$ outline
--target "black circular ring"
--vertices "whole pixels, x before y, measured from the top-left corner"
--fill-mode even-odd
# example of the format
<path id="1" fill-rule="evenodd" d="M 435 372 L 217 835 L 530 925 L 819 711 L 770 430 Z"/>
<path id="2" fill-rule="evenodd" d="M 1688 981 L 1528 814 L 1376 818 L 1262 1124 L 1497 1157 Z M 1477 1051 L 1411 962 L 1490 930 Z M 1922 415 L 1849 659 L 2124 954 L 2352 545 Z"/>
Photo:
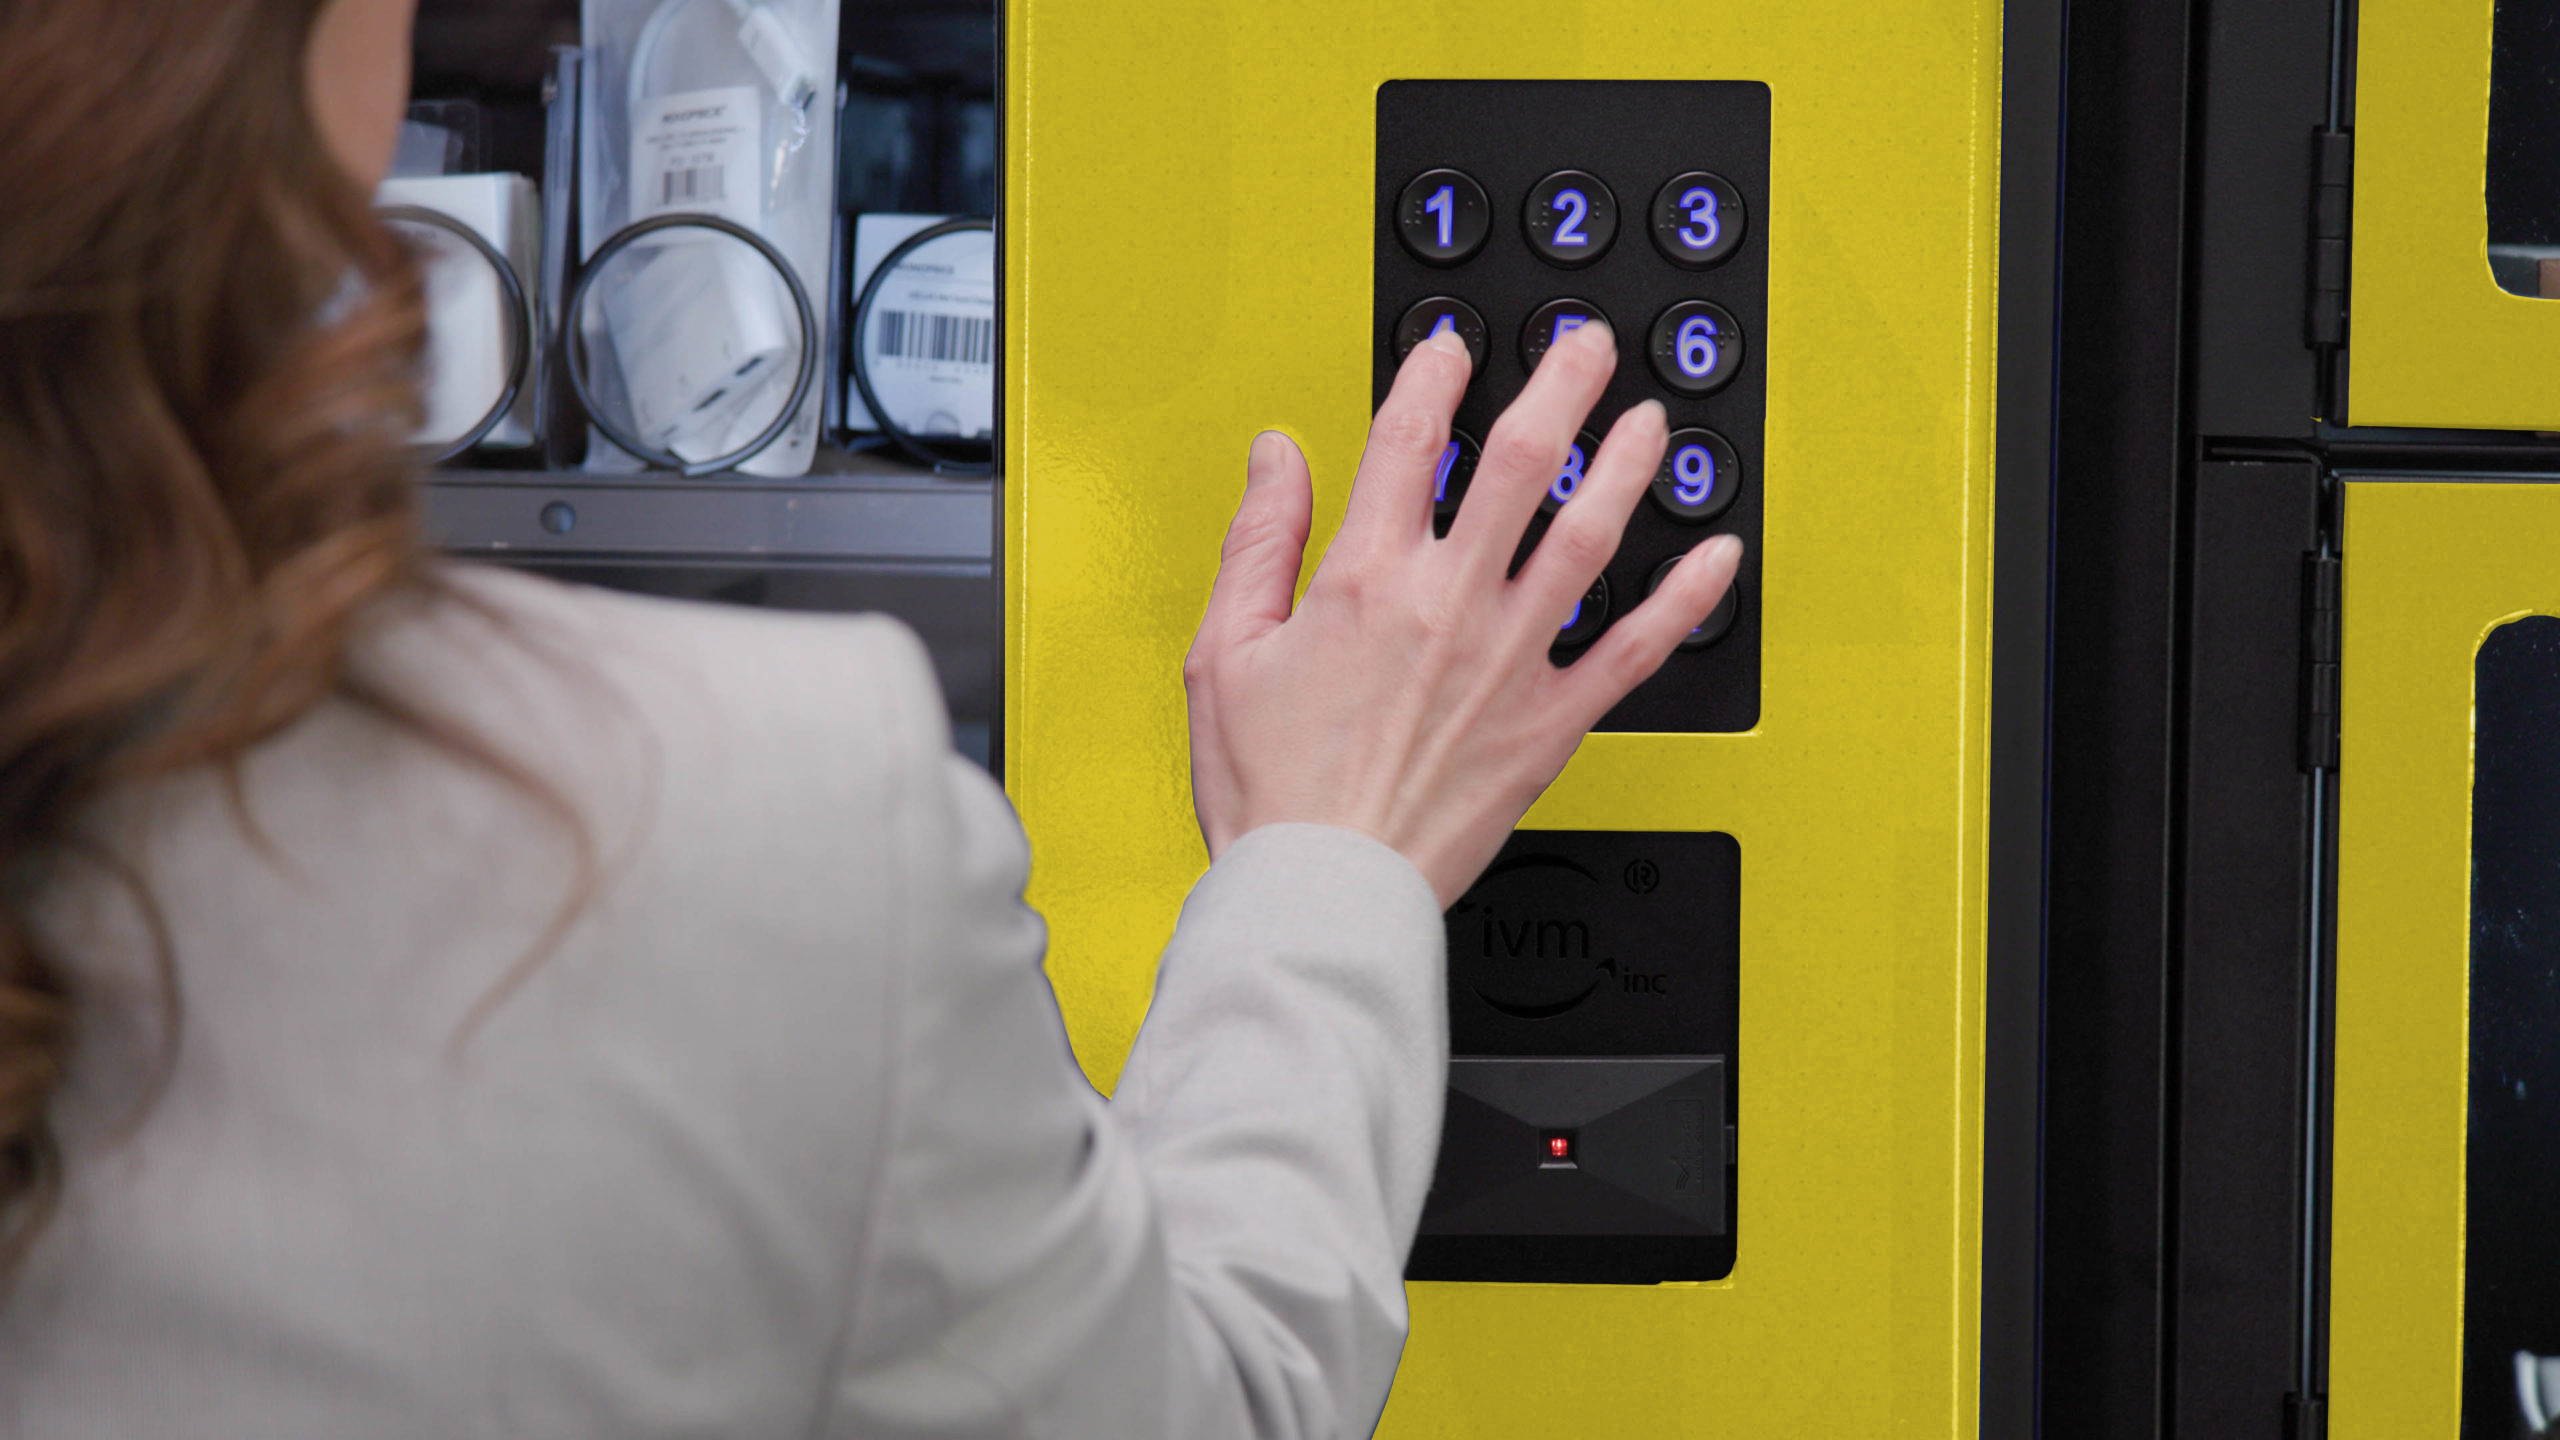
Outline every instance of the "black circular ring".
<path id="1" fill-rule="evenodd" d="M 590 422 L 614 444 L 652 466 L 692 477 L 735 468 L 767 450 L 793 426 L 816 383 L 819 369 L 818 318 L 806 288 L 787 257 L 769 240 L 752 229 L 720 216 L 690 212 L 662 214 L 631 224 L 607 239 L 582 266 L 563 307 L 563 346 L 571 385 Z M 674 228 L 704 228 L 741 240 L 757 251 L 785 280 L 801 323 L 801 365 L 789 398 L 771 424 L 740 449 L 694 464 L 643 443 L 619 423 L 606 418 L 592 396 L 581 323 L 588 293 L 605 265 L 631 244 L 651 234 Z"/>
<path id="2" fill-rule="evenodd" d="M 377 214 L 384 222 L 414 224 L 441 230 L 461 238 L 487 261 L 496 274 L 506 299 L 513 341 L 506 382 L 496 403 L 459 440 L 439 449 L 426 444 L 426 466 L 438 466 L 477 446 L 502 423 L 515 406 L 531 371 L 537 320 L 532 314 L 530 297 L 521 276 L 510 260 L 476 229 L 446 213 L 421 206 L 401 204 L 378 207 Z"/>
<path id="3" fill-rule="evenodd" d="M 934 441 L 910 433 L 889 416 L 870 383 L 864 348 L 870 315 L 885 281 L 907 256 L 933 240 L 955 233 L 994 230 L 991 219 L 958 217 L 939 222 L 913 234 L 887 252 L 873 270 L 860 292 L 853 312 L 849 366 L 859 394 L 882 434 L 911 458 L 943 472 L 962 474 L 992 474 L 995 467 L 992 459 L 958 458 L 933 448 Z M 967 444 L 974 447 L 978 442 L 944 441 L 948 445 Z"/>

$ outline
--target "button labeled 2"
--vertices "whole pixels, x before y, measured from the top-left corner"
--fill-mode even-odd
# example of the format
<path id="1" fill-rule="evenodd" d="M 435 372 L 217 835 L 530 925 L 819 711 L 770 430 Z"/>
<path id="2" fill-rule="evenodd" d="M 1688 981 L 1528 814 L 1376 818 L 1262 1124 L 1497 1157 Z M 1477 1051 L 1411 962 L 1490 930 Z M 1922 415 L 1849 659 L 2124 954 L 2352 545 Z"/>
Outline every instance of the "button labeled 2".
<path id="1" fill-rule="evenodd" d="M 1546 261 L 1567 269 L 1589 264 L 1609 249 L 1618 229 L 1618 209 L 1613 193 L 1596 177 L 1578 170 L 1563 170 L 1547 176 L 1529 193 L 1524 212 L 1524 225 L 1530 246 Z"/>

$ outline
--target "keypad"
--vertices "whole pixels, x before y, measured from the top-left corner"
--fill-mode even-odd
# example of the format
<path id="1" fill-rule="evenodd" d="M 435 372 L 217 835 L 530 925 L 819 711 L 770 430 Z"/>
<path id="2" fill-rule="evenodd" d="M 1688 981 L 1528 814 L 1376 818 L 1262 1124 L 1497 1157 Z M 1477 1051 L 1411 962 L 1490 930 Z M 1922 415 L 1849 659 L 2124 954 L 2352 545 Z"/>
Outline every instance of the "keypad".
<path id="1" fill-rule="evenodd" d="M 1476 444 L 1559 338 L 1596 319 L 1609 323 L 1621 347 L 1618 371 L 1540 504 L 1522 544 L 1524 559 L 1580 488 L 1602 437 L 1628 408 L 1648 398 L 1664 402 L 1674 432 L 1645 502 L 1631 516 L 1619 552 L 1556 636 L 1555 661 L 1567 665 L 1649 594 L 1685 552 L 1714 533 L 1739 534 L 1748 548 L 1734 591 L 1658 673 L 1600 723 L 1599 730 L 1736 731 L 1758 723 L 1761 658 L 1758 617 L 1761 516 L 1770 489 L 1762 449 L 1766 402 L 1769 112 L 1767 87 L 1747 81 L 1405 81 L 1383 85 L 1378 96 L 1375 401 L 1383 400 L 1401 358 L 1437 328 L 1457 330 L 1479 362 L 1434 499 L 1436 527 L 1445 534 L 1481 456 Z"/>

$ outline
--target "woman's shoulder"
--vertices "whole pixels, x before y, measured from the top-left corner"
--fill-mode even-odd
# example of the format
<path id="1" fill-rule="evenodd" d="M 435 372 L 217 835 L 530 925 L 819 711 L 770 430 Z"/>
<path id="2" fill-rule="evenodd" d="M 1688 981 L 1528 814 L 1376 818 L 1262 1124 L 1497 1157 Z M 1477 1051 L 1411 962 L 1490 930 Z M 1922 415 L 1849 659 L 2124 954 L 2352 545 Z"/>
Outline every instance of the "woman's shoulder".
<path id="1" fill-rule="evenodd" d="M 372 653 L 398 675 L 387 687 L 431 697 L 489 733 L 590 753 L 617 740 L 645 740 L 663 765 L 715 764 L 734 781 L 763 765 L 804 786 L 865 771 L 937 761 L 950 747 L 949 725 L 929 654 L 908 627 L 886 616 L 786 612 L 621 593 L 485 566 L 447 565 L 426 600 L 389 625 Z"/>
<path id="2" fill-rule="evenodd" d="M 948 805 L 949 728 L 929 654 L 909 629 L 889 617 L 793 614 L 620 594 L 482 566 L 441 569 L 430 597 L 385 625 L 361 657 L 378 689 L 414 702 L 540 779 L 573 805 L 605 854 L 625 853 L 668 907 L 773 906 L 776 887 L 805 886 L 842 898 L 846 868 L 883 873 L 899 870 L 916 832 L 939 828 Z M 488 789 L 490 777 L 444 765 L 454 782 Z"/>

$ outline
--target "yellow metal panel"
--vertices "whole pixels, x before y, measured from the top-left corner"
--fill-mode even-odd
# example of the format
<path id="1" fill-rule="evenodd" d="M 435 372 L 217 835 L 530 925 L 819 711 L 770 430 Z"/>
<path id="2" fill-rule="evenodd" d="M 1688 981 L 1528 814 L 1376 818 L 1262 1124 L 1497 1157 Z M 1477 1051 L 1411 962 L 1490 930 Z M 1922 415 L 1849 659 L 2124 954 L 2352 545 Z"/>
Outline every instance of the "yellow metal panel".
<path id="1" fill-rule="evenodd" d="M 2488 264 L 2485 186 L 2493 0 L 2361 0 L 2358 23 L 2349 348 L 2351 420 L 2358 425 L 2544 430 L 2560 426 L 2560 303 L 2517 296 L 2498 287 Z"/>
<path id="2" fill-rule="evenodd" d="M 2337 959 L 2331 1303 L 2331 1434 L 2335 1440 L 2451 1440 L 2458 1432 L 2461 1386 L 2465 1142 L 2467 1126 L 2472 704 L 2477 649 L 2494 628 L 2528 614 L 2560 614 L 2560 487 L 2515 484 L 2355 483 L 2347 498 Z"/>
<path id="3" fill-rule="evenodd" d="M 1053 924 L 1052 970 L 1088 1072 L 1109 1083 L 1144 1012 L 1155 954 L 1204 858 L 1189 815 L 1180 663 L 1209 587 L 1251 434 L 1275 426 L 1300 439 L 1318 475 L 1318 535 L 1337 522 L 1368 421 L 1375 89 L 1397 78 L 1751 79 L 1773 92 L 1772 193 L 1752 217 L 1770 244 L 1763 723 L 1744 735 L 1592 737 L 1529 823 L 1548 828 L 1726 830 L 1744 849 L 1738 1267 L 1725 1282 L 1654 1287 L 1415 1285 L 1413 1336 L 1385 1430 L 1392 1437 L 1973 1435 L 1975 1418 L 2000 7 L 1998 0 L 1824 0 L 1712 5 L 1683 0 L 1012 0 L 1008 6 L 1007 771 L 1038 851 L 1034 896 Z"/>

